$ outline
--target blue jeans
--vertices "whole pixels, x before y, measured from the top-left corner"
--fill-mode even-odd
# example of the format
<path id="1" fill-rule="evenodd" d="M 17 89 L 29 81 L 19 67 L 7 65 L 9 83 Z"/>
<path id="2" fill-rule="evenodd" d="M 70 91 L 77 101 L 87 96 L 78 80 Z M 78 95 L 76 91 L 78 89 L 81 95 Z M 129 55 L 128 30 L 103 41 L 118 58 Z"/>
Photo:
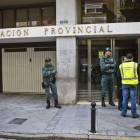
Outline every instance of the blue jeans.
<path id="1" fill-rule="evenodd" d="M 128 101 L 129 94 L 130 95 L 131 101 L 131 113 L 133 117 L 137 115 L 136 107 L 137 93 L 137 86 L 135 87 L 132 85 L 122 84 L 123 95 L 123 99 L 122 106 L 123 104 L 122 110 L 122 114 L 125 115 L 126 115 L 127 111 Z"/>

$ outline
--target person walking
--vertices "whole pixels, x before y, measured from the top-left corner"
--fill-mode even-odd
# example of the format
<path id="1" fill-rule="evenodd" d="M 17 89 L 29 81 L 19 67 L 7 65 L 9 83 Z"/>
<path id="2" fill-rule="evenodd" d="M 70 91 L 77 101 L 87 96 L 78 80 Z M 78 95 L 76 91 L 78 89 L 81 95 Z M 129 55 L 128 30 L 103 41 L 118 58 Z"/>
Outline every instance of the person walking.
<path id="1" fill-rule="evenodd" d="M 131 54 L 127 54 L 127 60 L 119 66 L 119 75 L 121 76 L 122 80 L 122 88 L 123 94 L 122 111 L 121 116 L 126 117 L 128 102 L 128 98 L 130 94 L 131 100 L 131 113 L 133 118 L 137 118 L 140 116 L 137 113 L 136 107 L 137 93 L 138 76 L 140 73 L 139 67 L 138 67 L 137 63 L 133 62 L 133 55 Z"/>
<path id="2" fill-rule="evenodd" d="M 122 103 L 123 99 L 122 90 L 122 80 L 120 76 L 119 75 L 119 68 L 117 71 L 117 91 L 118 105 L 118 110 L 122 111 Z M 122 56 L 121 59 L 121 63 L 123 63 L 127 60 L 126 56 Z M 131 109 L 132 108 L 128 106 L 127 109 Z M 130 96 L 129 97 L 130 99 Z"/>
<path id="3" fill-rule="evenodd" d="M 106 89 L 108 85 L 109 87 L 109 103 L 111 106 L 115 106 L 115 105 L 112 100 L 114 88 L 114 71 L 116 67 L 116 63 L 114 59 L 111 55 L 111 50 L 110 48 L 106 48 L 105 51 L 105 55 L 103 55 L 103 56 L 100 60 L 100 69 L 102 73 L 101 86 L 102 90 L 101 88 L 101 97 L 102 103 L 100 104 L 104 107 L 106 107 L 105 101 L 104 101 Z"/>
<path id="4" fill-rule="evenodd" d="M 55 106 L 56 108 L 60 108 L 62 107 L 58 104 L 58 100 L 57 89 L 55 85 L 55 76 L 57 72 L 57 69 L 56 71 L 54 67 L 51 63 L 51 60 L 48 56 L 45 60 L 45 66 L 42 67 L 43 81 L 45 89 L 46 97 L 47 104 L 46 109 L 49 109 L 50 107 L 50 100 L 49 87 L 50 87 L 53 93 L 54 103 L 55 101 Z"/>

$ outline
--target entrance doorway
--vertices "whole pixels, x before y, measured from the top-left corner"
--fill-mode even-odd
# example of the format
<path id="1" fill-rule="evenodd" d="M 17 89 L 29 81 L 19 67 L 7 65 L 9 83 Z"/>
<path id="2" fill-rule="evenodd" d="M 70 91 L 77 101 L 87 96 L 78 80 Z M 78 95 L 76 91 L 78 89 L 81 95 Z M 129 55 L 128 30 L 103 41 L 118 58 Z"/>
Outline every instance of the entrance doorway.
<path id="1" fill-rule="evenodd" d="M 101 80 L 102 74 L 101 76 L 99 61 L 100 63 L 100 58 L 104 55 L 104 51 L 106 47 L 110 47 L 112 51 L 112 56 L 114 57 L 117 64 L 116 67 L 116 71 L 118 67 L 121 63 L 120 59 L 122 55 L 127 55 L 127 53 L 132 53 L 134 57 L 134 61 L 137 62 L 138 60 L 138 48 L 137 39 L 95 39 L 97 40 L 91 39 L 79 39 L 78 42 L 77 54 L 78 56 L 78 99 L 79 101 L 83 100 L 88 101 L 100 101 L 101 99 Z M 116 72 L 115 72 L 114 77 L 115 75 L 114 81 L 115 79 L 115 88 L 116 90 Z M 107 98 L 108 96 L 108 89 L 107 87 L 106 96 Z M 114 92 L 114 97 L 116 97 L 116 91 L 115 89 Z"/>
<path id="2" fill-rule="evenodd" d="M 105 39 L 95 40 L 89 39 L 87 40 L 79 40 L 78 53 L 78 75 L 79 73 L 78 80 L 78 100 L 86 100 L 90 101 L 94 100 L 95 101 L 100 100 L 101 92 L 101 76 L 99 61 L 100 63 L 100 58 L 104 55 L 104 51 L 106 47 L 108 47 L 112 48 L 112 39 Z"/>

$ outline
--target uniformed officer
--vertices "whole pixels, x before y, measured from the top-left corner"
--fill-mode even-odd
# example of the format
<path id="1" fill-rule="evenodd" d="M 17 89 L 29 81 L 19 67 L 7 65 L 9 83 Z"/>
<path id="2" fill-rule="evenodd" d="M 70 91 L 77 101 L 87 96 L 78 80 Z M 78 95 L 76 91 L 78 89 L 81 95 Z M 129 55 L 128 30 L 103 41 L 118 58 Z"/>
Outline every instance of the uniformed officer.
<path id="1" fill-rule="evenodd" d="M 138 86 L 139 96 L 139 101 L 138 105 L 140 106 L 140 82 L 139 82 Z M 137 62 L 139 69 L 140 67 L 140 61 L 139 59 L 138 64 Z M 140 77 L 139 76 L 139 81 L 140 81 Z"/>
<path id="2" fill-rule="evenodd" d="M 122 79 L 119 73 L 120 71 L 118 67 L 117 72 L 117 78 L 116 76 L 117 84 L 117 90 L 118 104 L 118 110 L 122 111 L 122 103 L 123 99 L 122 90 Z M 125 61 L 127 60 L 127 57 L 126 56 L 122 56 L 121 59 L 122 64 L 126 62 Z M 131 109 L 132 108 L 128 106 L 127 109 Z M 130 99 L 130 96 L 129 97 Z"/>
<path id="3" fill-rule="evenodd" d="M 55 85 L 55 76 L 57 72 L 57 69 L 56 71 L 54 67 L 51 63 L 51 60 L 48 56 L 45 60 L 45 66 L 42 67 L 43 80 L 45 88 L 46 98 L 47 104 L 46 109 L 49 109 L 50 107 L 50 100 L 49 87 L 50 87 L 53 93 L 53 97 L 55 102 L 55 106 L 56 108 L 60 108 L 62 107 L 58 105 L 58 100 L 57 89 Z"/>
<path id="4" fill-rule="evenodd" d="M 106 48 L 105 51 L 105 55 L 103 55 L 103 56 L 100 60 L 100 68 L 102 73 L 101 86 L 102 90 L 101 88 L 101 94 L 102 106 L 105 107 L 106 107 L 104 99 L 105 98 L 105 94 L 106 90 L 108 84 L 109 86 L 109 103 L 110 105 L 115 106 L 115 105 L 112 100 L 114 88 L 114 72 L 116 65 L 116 63 L 114 59 L 111 55 L 111 50 L 110 48 Z"/>
<path id="5" fill-rule="evenodd" d="M 119 66 L 119 75 L 121 76 L 122 80 L 123 99 L 123 103 L 122 104 L 123 106 L 121 116 L 126 117 L 128 102 L 128 97 L 130 94 L 131 100 L 131 110 L 132 116 L 133 118 L 137 118 L 140 116 L 137 113 L 136 105 L 137 97 L 137 91 L 138 77 L 140 74 L 140 69 L 137 64 L 138 63 L 133 62 L 133 55 L 131 54 L 127 54 L 127 59 L 124 63 Z"/>

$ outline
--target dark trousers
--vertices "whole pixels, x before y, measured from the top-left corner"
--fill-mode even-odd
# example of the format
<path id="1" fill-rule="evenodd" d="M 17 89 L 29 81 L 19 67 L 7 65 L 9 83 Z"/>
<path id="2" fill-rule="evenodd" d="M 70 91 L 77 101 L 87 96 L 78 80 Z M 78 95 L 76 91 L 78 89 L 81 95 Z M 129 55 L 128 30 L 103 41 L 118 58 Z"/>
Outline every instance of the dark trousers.
<path id="1" fill-rule="evenodd" d="M 114 85 L 114 75 L 112 72 L 111 74 L 103 75 L 102 74 L 101 85 L 102 89 L 101 90 L 101 97 L 105 97 L 105 94 L 107 86 L 109 86 L 109 97 L 113 98 L 111 97 L 113 97 Z"/>
<path id="2" fill-rule="evenodd" d="M 118 108 L 122 108 L 122 101 L 124 100 L 118 99 Z"/>
<path id="3" fill-rule="evenodd" d="M 50 82 L 48 87 L 47 85 L 45 88 L 46 98 L 46 100 L 50 100 L 49 86 L 50 86 L 50 87 L 52 91 L 54 100 L 58 100 L 57 89 L 55 85 L 56 84 L 51 83 Z"/>

